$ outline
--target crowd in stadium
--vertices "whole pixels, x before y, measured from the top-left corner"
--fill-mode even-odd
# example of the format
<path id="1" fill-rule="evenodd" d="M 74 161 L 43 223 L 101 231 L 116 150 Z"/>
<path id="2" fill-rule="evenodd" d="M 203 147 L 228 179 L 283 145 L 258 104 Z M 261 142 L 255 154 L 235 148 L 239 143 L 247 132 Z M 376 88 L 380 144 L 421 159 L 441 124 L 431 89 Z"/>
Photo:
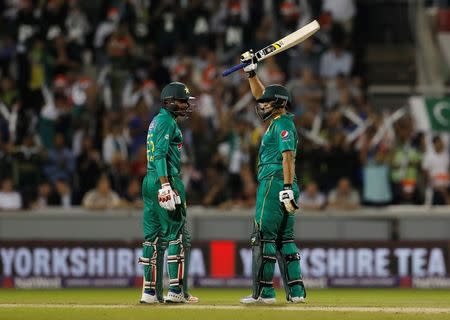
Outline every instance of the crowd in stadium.
<path id="1" fill-rule="evenodd" d="M 219 75 L 224 68 L 238 63 L 239 54 L 251 48 L 256 50 L 297 29 L 317 17 L 322 27 L 317 36 L 259 65 L 257 73 L 264 84 L 280 83 L 288 86 L 294 102 L 292 108 L 301 137 L 296 168 L 302 192 L 299 203 L 306 209 L 337 208 L 347 210 L 364 205 L 423 204 L 432 189 L 432 204 L 450 204 L 447 139 L 415 133 L 414 124 L 406 114 L 390 125 L 388 114 L 375 109 L 367 98 L 364 73 L 358 51 L 352 44 L 354 18 L 357 8 L 352 0 L 294 1 L 270 0 L 265 1 L 237 0 L 220 1 L 176 0 L 157 1 L 135 0 L 113 1 L 5 0 L 0 5 L 0 209 L 41 208 L 53 205 L 68 207 L 79 204 L 92 209 L 141 207 L 140 184 L 146 173 L 146 134 L 150 120 L 160 109 L 159 96 L 162 87 L 172 81 L 185 82 L 197 98 L 192 117 L 180 124 L 183 130 L 183 176 L 190 204 L 223 207 L 250 207 L 254 205 L 256 189 L 255 171 L 258 146 L 263 129 L 254 111 L 254 101 L 243 71 L 224 78 Z"/>

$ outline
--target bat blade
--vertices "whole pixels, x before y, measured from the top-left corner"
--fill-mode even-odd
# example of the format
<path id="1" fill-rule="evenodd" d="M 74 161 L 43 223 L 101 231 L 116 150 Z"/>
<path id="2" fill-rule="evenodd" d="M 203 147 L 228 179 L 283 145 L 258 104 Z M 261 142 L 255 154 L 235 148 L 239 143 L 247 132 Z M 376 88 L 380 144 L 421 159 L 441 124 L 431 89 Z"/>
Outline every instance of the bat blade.
<path id="1" fill-rule="evenodd" d="M 300 43 L 305 40 L 319 30 L 321 25 L 315 20 L 313 21 L 294 32 L 256 52 L 255 55 L 257 60 L 260 61 L 284 51 Z M 248 64 L 242 63 L 230 68 L 224 71 L 221 75 L 224 77 L 232 73 L 245 67 Z"/>
<path id="2" fill-rule="evenodd" d="M 258 61 L 261 61 L 267 58 L 282 52 L 300 43 L 305 40 L 311 36 L 320 29 L 319 23 L 315 20 L 310 23 L 306 25 L 294 32 L 290 34 L 268 46 L 256 52 L 255 55 Z"/>

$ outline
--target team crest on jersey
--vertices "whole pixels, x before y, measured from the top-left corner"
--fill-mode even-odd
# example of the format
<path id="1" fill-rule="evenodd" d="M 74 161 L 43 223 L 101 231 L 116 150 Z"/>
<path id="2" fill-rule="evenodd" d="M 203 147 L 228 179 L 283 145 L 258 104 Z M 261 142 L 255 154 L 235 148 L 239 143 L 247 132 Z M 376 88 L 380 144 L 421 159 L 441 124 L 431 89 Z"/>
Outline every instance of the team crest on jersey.
<path id="1" fill-rule="evenodd" d="M 284 130 L 281 132 L 281 136 L 284 140 L 285 139 L 288 137 L 289 133 L 288 131 Z"/>

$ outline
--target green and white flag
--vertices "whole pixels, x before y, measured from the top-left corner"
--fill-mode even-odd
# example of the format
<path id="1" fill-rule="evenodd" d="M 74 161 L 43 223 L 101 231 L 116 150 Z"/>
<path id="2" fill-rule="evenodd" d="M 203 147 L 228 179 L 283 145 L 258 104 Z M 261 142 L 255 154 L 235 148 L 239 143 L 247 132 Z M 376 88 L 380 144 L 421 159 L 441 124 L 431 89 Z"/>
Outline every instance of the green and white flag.
<path id="1" fill-rule="evenodd" d="M 439 99 L 433 98 L 425 98 L 421 96 L 414 96 L 409 99 L 410 110 L 418 131 L 423 131 L 450 132 L 450 98 L 443 98 Z"/>

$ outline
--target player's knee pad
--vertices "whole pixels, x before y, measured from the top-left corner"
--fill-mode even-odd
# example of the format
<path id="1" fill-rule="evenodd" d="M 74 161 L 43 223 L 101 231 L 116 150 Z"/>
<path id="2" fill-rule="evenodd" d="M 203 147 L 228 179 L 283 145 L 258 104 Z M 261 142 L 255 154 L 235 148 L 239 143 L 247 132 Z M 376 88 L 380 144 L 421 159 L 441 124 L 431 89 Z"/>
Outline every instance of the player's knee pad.
<path id="1" fill-rule="evenodd" d="M 184 270 L 184 252 L 183 239 L 182 235 L 177 239 L 169 242 L 168 251 L 168 255 L 167 260 L 168 264 L 169 282 L 171 286 L 183 286 Z"/>
<path id="2" fill-rule="evenodd" d="M 262 251 L 262 257 L 260 271 L 259 276 L 259 280 L 261 287 L 269 287 L 273 286 L 273 275 L 275 266 L 276 258 L 276 246 L 274 240 L 267 240 L 261 239 Z"/>
<path id="3" fill-rule="evenodd" d="M 261 266 L 262 254 L 262 250 L 261 239 L 259 233 L 260 232 L 254 232 L 251 237 L 251 241 L 252 255 L 253 266 L 256 267 L 256 270 L 259 270 L 260 264 Z"/>
<path id="4" fill-rule="evenodd" d="M 296 285 L 300 285 L 303 289 L 306 297 L 306 291 L 303 282 L 301 272 L 300 259 L 300 255 L 297 247 L 294 240 L 288 240 L 282 242 L 281 252 L 283 256 L 284 268 L 279 268 L 285 272 L 285 274 L 283 277 L 286 277 L 287 286 L 292 287 Z"/>
<path id="5" fill-rule="evenodd" d="M 143 282 L 144 289 L 155 289 L 158 279 L 158 268 L 162 268 L 163 264 L 163 252 L 161 252 L 160 242 L 158 238 L 153 241 L 145 241 L 143 244 L 143 256 L 139 257 L 138 263 L 144 266 L 144 284 Z"/>

